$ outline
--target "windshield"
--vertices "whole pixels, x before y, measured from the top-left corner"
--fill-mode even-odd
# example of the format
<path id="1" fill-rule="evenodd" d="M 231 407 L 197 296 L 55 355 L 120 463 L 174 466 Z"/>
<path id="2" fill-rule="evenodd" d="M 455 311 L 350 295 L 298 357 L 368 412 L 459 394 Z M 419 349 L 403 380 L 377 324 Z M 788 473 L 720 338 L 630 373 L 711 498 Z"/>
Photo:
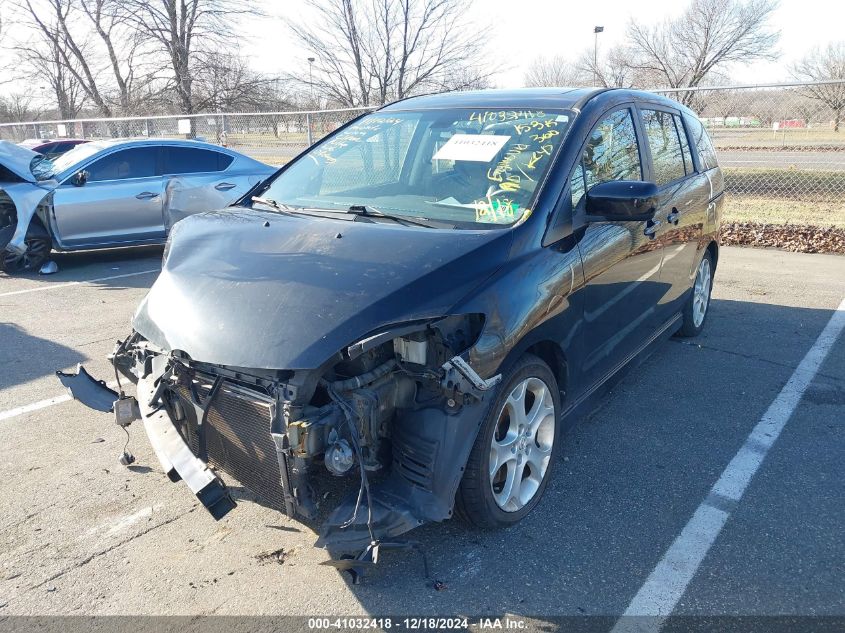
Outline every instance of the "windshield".
<path id="1" fill-rule="evenodd" d="M 37 181 L 41 181 L 48 180 L 53 177 L 55 170 L 53 162 L 45 156 L 39 154 L 34 156 L 30 162 L 30 171 Z"/>
<path id="2" fill-rule="evenodd" d="M 445 222 L 453 226 L 477 228 L 494 225 L 509 225 L 528 215 L 542 181 L 574 115 L 566 110 L 452 109 L 372 113 L 360 119 L 326 141 L 315 146 L 259 192 L 260 197 L 288 207 L 305 207 L 346 212 L 352 207 L 366 206 L 384 214 Z"/>
<path id="3" fill-rule="evenodd" d="M 40 177 L 36 174 L 37 180 L 43 180 L 55 177 L 69 169 L 75 165 L 84 161 L 91 156 L 102 150 L 102 147 L 96 143 L 85 143 L 79 145 L 55 158 L 51 160 L 52 168 L 51 172 L 45 177 Z"/>

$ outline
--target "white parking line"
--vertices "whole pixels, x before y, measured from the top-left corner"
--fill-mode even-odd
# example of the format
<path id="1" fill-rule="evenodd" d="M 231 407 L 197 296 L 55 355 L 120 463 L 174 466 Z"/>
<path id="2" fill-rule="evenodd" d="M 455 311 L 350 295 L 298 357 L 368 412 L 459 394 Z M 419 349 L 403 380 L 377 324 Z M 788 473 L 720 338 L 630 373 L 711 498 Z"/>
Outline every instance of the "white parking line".
<path id="1" fill-rule="evenodd" d="M 743 445 L 725 469 L 705 500 L 701 504 L 649 576 L 614 627 L 611 633 L 658 631 L 674 609 L 731 514 L 718 500 L 724 500 L 729 504 L 741 499 L 751 479 L 763 463 L 767 453 L 779 436 L 838 337 L 845 327 L 845 299 L 843 299 L 816 341 L 799 364 L 786 384 L 749 435 Z"/>
<path id="2" fill-rule="evenodd" d="M 87 280 L 74 281 L 47 285 L 2 293 L 0 293 L 0 297 L 57 289 L 84 284 L 89 283 L 93 283 L 123 278 L 142 275 L 160 271 L 160 268 L 153 269 L 98 278 Z"/>
<path id="3" fill-rule="evenodd" d="M 57 396 L 5 411 L 0 412 L 0 421 L 12 418 L 34 411 L 58 404 L 66 402 L 72 399 L 69 393 L 65 393 Z M 113 388 L 117 386 L 116 381 L 112 381 L 106 384 L 109 388 Z"/>

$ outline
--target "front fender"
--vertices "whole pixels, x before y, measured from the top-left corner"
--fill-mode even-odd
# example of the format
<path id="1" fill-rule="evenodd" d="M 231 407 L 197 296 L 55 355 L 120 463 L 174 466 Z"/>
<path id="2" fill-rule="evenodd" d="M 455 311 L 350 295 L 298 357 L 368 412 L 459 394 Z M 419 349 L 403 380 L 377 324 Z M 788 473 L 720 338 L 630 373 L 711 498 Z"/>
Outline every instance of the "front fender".
<path id="1" fill-rule="evenodd" d="M 26 234 L 38 207 L 51 192 L 52 188 L 25 182 L 23 183 L 5 184 L 0 187 L 0 192 L 4 193 L 10 199 L 16 210 L 16 223 L 14 231 L 8 242 L 0 246 L 17 254 L 22 254 L 26 251 L 25 240 Z"/>
<path id="2" fill-rule="evenodd" d="M 386 479 L 371 486 L 371 495 L 374 501 L 373 516 L 374 532 L 379 541 L 395 537 L 428 521 L 442 521 L 452 516 L 455 496 L 471 451 L 482 423 L 498 392 L 493 388 L 483 394 L 480 400 L 464 406 L 457 412 L 449 412 L 439 408 L 428 408 L 406 412 L 398 416 L 393 428 L 392 446 L 393 458 L 391 473 Z M 354 492 L 344 499 L 324 523 L 317 545 L 340 551 L 355 551 L 367 547 L 371 541 L 367 526 L 367 508 L 364 500 L 353 522 L 348 523 L 354 513 L 358 492 Z"/>

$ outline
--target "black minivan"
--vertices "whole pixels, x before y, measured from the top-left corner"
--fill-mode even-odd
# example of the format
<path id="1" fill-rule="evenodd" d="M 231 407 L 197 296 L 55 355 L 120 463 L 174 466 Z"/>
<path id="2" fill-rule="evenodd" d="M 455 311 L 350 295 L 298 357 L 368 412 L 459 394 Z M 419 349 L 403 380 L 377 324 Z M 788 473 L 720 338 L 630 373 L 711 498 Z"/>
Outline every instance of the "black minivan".
<path id="1" fill-rule="evenodd" d="M 348 494 L 323 522 L 319 543 L 337 551 L 366 552 L 427 521 L 442 521 L 456 512 L 474 526 L 504 526 L 522 519 L 541 499 L 568 422 L 595 402 L 613 376 L 662 335 L 696 336 L 704 327 L 716 263 L 724 182 L 708 135 L 692 111 L 665 97 L 641 91 L 551 88 L 442 94 L 405 99 L 353 120 L 295 158 L 232 207 L 192 216 L 175 225 L 165 250 L 163 271 L 135 313 L 132 333 L 113 352 L 114 367 L 137 384 L 139 415 L 162 466 L 172 480 L 183 479 L 216 519 L 235 507 L 218 472 L 225 473 L 281 511 L 307 519 L 321 516 L 318 506 L 332 476 L 350 478 Z M 80 400 L 129 420 L 134 408 L 83 373 L 59 376 Z"/>

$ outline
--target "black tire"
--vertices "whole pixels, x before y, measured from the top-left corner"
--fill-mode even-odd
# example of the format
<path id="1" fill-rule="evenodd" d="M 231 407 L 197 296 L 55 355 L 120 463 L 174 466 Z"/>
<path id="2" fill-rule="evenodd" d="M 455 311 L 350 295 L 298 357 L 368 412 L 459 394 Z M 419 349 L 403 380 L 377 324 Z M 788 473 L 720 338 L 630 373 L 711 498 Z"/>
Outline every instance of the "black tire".
<path id="1" fill-rule="evenodd" d="M 32 221 L 25 237 L 26 252 L 22 255 L 18 255 L 6 250 L 0 251 L 0 270 L 11 274 L 31 270 L 39 270 L 44 263 L 49 259 L 52 248 L 52 240 L 45 228 L 38 221 Z"/>
<path id="2" fill-rule="evenodd" d="M 533 355 L 526 354 L 506 371 L 496 396 L 486 414 L 468 460 L 462 480 L 456 495 L 455 507 L 458 516 L 471 525 L 481 528 L 496 528 L 511 525 L 521 520 L 536 506 L 543 494 L 550 478 L 554 463 L 557 457 L 562 435 L 560 395 L 554 374 L 545 362 Z M 553 420 L 549 421 L 548 416 L 544 416 L 544 444 L 548 444 L 549 423 L 553 432 L 549 457 L 542 478 L 532 497 L 518 509 L 504 510 L 494 498 L 494 481 L 489 472 L 494 434 L 501 433 L 503 428 L 500 414 L 505 415 L 504 409 L 509 397 L 517 386 L 531 378 L 539 379 L 547 387 L 554 409 Z M 521 468 L 528 470 L 529 475 L 525 476 L 526 470 L 521 471 L 520 486 L 527 480 L 531 480 L 533 463 L 524 461 Z M 527 449 L 542 450 L 533 456 L 545 454 L 539 441 L 531 442 L 526 437 Z M 528 409 L 533 410 L 534 399 Z M 501 468 L 508 468 L 504 465 L 496 472 L 501 474 Z M 526 394 L 526 402 L 530 399 Z"/>
<path id="3" fill-rule="evenodd" d="M 696 275 L 687 301 L 684 306 L 682 324 L 676 334 L 678 337 L 694 337 L 699 335 L 703 330 L 706 323 L 710 305 L 710 297 L 712 290 L 712 285 L 714 268 L 712 256 L 709 250 L 706 250 L 696 270 Z M 705 297 L 703 317 L 697 323 L 696 309 L 697 283 L 702 272 L 702 266 L 706 266 L 709 271 Z"/>

